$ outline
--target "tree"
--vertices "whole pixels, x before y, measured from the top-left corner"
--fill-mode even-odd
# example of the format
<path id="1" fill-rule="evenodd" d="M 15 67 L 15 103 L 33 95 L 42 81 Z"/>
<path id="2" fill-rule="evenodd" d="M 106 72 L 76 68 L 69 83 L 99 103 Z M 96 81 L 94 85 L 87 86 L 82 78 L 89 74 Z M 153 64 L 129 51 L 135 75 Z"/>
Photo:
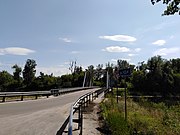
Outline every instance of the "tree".
<path id="1" fill-rule="evenodd" d="M 73 75 L 71 74 L 67 74 L 69 75 L 62 75 L 61 77 L 62 83 L 62 87 L 72 87 L 73 77 Z"/>
<path id="2" fill-rule="evenodd" d="M 13 85 L 14 80 L 12 75 L 6 71 L 2 71 L 1 73 L 0 71 L 0 91 L 8 91 L 11 87 L 12 83 Z"/>
<path id="3" fill-rule="evenodd" d="M 154 5 L 154 4 L 159 2 L 162 1 L 164 2 L 162 3 L 167 5 L 167 8 L 162 15 L 175 15 L 173 14 L 178 13 L 180 16 L 180 0 L 151 0 L 152 4 Z"/>
<path id="4" fill-rule="evenodd" d="M 105 70 L 106 72 L 104 72 L 104 80 L 105 84 L 107 84 L 107 71 L 108 73 L 109 79 L 109 83 L 108 81 L 110 88 L 113 84 L 114 86 L 114 75 L 113 71 L 114 69 L 114 65 L 112 63 L 108 62 L 106 65 L 106 69 Z"/>
<path id="5" fill-rule="evenodd" d="M 96 67 L 96 68 L 94 72 L 94 77 L 96 81 L 98 81 L 102 78 L 103 74 L 103 64 L 98 64 Z"/>
<path id="6" fill-rule="evenodd" d="M 13 78 L 18 82 L 20 82 L 21 77 L 20 77 L 22 70 L 21 66 L 20 68 L 16 63 L 14 66 L 11 67 L 15 70 L 13 73 Z"/>
<path id="7" fill-rule="evenodd" d="M 87 78 L 86 76 L 87 80 L 86 82 L 87 86 L 92 86 L 93 82 L 94 72 L 94 67 L 95 66 L 92 65 L 88 66 L 87 73 Z"/>
<path id="8" fill-rule="evenodd" d="M 33 80 L 31 87 L 33 90 L 49 90 L 55 88 L 59 87 L 57 85 L 57 78 L 52 75 L 53 74 L 49 75 L 45 74 L 41 72 L 40 71 L 40 75 Z"/>
<path id="9" fill-rule="evenodd" d="M 35 68 L 37 65 L 35 61 L 36 60 L 30 59 L 29 58 L 26 62 L 23 72 L 23 76 L 24 82 L 26 86 L 30 86 L 32 82 L 35 77 L 36 70 L 35 69 Z"/>
<path id="10" fill-rule="evenodd" d="M 180 73 L 180 58 L 176 58 L 178 59 L 174 59 L 170 60 L 171 64 L 171 68 L 173 69 L 174 73 Z"/>
<path id="11" fill-rule="evenodd" d="M 117 63 L 118 69 L 124 69 L 129 67 L 130 66 L 128 62 L 125 60 L 118 60 Z"/>

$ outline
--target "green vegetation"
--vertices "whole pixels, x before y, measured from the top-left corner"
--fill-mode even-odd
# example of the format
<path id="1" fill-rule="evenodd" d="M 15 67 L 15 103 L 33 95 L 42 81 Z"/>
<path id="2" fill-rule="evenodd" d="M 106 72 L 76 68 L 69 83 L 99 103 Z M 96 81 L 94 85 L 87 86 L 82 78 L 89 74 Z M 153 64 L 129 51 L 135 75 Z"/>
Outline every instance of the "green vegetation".
<path id="1" fill-rule="evenodd" d="M 107 71 L 109 78 L 109 85 L 111 88 L 116 87 L 123 87 L 127 84 L 128 89 L 130 94 L 135 95 L 155 95 L 162 96 L 167 99 L 170 96 L 180 96 L 180 58 L 168 60 L 164 59 L 159 56 L 154 56 L 147 61 L 139 62 L 137 66 L 129 64 L 126 60 L 118 60 L 116 65 L 109 63 L 106 64 L 105 68 L 103 68 L 103 64 L 99 64 L 95 67 L 91 64 L 84 72 L 81 66 L 77 66 L 76 61 L 70 63 L 70 69 L 71 73 L 57 77 L 53 76 L 53 74 L 48 75 L 41 72 L 39 76 L 35 76 L 37 63 L 36 65 L 35 60 L 28 59 L 23 69 L 17 65 L 13 65 L 12 69 L 14 69 L 13 75 L 12 75 L 6 71 L 0 71 L 0 91 L 25 91 L 48 90 L 57 88 L 68 87 L 79 87 L 83 86 L 84 77 L 86 73 L 85 86 L 98 86 L 105 87 L 107 82 L 106 83 L 107 77 Z M 133 74 L 128 78 L 124 78 L 118 74 L 121 70 L 126 68 L 130 68 Z"/>
<path id="2" fill-rule="evenodd" d="M 12 75 L 6 71 L 0 71 L 0 92 L 9 91 L 37 91 L 48 90 L 57 88 L 76 87 L 82 87 L 85 73 L 85 71 L 83 71 L 81 66 L 77 66 L 76 63 L 77 62 L 72 62 L 71 61 L 69 70 L 71 71 L 71 74 L 68 74 L 57 77 L 53 76 L 53 74 L 48 75 L 41 72 L 39 76 L 35 76 L 36 72 L 36 69 L 35 69 L 37 65 L 35 60 L 31 59 L 28 59 L 26 62 L 24 67 L 22 71 L 22 68 L 16 64 L 11 68 L 14 70 L 13 75 Z M 94 68 L 91 64 L 91 66 L 89 66 L 86 72 L 87 76 L 86 74 L 85 86 L 91 86 L 94 80 L 93 77 Z M 97 81 L 96 83 L 100 85 L 102 84 Z"/>
<path id="3" fill-rule="evenodd" d="M 151 1 L 153 5 L 158 2 L 162 1 L 163 3 L 163 4 L 167 5 L 167 7 L 163 14 L 164 15 L 175 15 L 173 14 L 178 13 L 180 16 L 180 9 L 179 4 L 180 6 L 180 0 L 151 0 Z"/>
<path id="4" fill-rule="evenodd" d="M 127 102 L 128 114 L 128 118 L 127 123 L 124 119 L 124 99 L 120 97 L 120 101 L 117 105 L 116 100 L 112 95 L 107 98 L 101 104 L 102 113 L 101 113 L 105 121 L 105 122 L 109 127 L 113 135 L 128 135 L 133 134 L 144 135 L 148 134 L 149 135 L 179 135 L 180 133 L 180 103 L 176 103 L 175 105 L 168 106 L 164 103 L 163 102 L 157 103 L 151 102 L 144 99 L 143 98 L 136 102 L 131 99 L 128 99 Z"/>

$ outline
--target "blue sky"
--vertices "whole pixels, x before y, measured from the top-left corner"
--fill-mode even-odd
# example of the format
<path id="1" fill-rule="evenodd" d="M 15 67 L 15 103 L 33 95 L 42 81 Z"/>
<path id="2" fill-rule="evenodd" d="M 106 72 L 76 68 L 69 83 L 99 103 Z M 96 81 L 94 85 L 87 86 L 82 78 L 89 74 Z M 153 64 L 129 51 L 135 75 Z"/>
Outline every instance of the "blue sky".
<path id="1" fill-rule="evenodd" d="M 12 73 L 11 65 L 18 64 L 23 68 L 27 59 L 34 59 L 37 63 L 37 76 L 40 71 L 49 74 L 53 73 L 56 76 L 68 73 L 69 62 L 76 60 L 78 65 L 80 65 L 86 68 L 90 65 L 104 64 L 110 62 L 116 64 L 116 59 L 124 59 L 131 63 L 136 64 L 142 61 L 147 61 L 151 56 L 160 55 L 164 58 L 168 59 L 180 57 L 180 19 L 179 15 L 169 16 L 161 16 L 165 7 L 161 2 L 153 6 L 149 0 L 135 0 L 137 1 L 127 0 L 122 1 L 118 0 L 27 0 L 0 0 L 0 71 L 5 70 Z"/>

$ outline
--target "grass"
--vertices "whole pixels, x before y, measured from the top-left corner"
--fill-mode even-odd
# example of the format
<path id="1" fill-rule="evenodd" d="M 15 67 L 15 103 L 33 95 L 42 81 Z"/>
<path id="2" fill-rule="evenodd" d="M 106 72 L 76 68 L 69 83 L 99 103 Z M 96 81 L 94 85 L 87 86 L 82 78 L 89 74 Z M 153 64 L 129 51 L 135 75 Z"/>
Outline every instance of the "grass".
<path id="1" fill-rule="evenodd" d="M 127 123 L 124 119 L 124 99 L 120 97 L 118 105 L 116 102 L 116 99 L 112 96 L 109 95 L 109 98 L 107 98 L 101 103 L 102 115 L 105 121 L 108 125 L 113 135 L 127 135 L 131 134 L 144 135 L 179 135 L 180 133 L 180 105 L 179 103 L 175 105 L 168 106 L 164 103 L 163 102 L 159 103 L 150 102 L 145 99 L 141 99 L 137 102 L 135 102 L 131 99 L 127 99 L 128 118 Z"/>

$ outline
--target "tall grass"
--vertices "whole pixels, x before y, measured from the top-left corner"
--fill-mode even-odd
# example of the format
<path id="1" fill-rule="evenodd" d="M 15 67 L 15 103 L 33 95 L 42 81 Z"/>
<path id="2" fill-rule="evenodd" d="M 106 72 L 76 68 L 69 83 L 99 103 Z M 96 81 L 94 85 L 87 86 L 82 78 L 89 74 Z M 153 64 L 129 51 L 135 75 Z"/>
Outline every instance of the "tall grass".
<path id="1" fill-rule="evenodd" d="M 109 98 L 107 98 L 101 103 L 102 115 L 104 119 L 108 125 L 113 135 L 127 135 L 131 134 L 144 135 L 179 135 L 180 133 L 180 104 L 177 104 L 172 106 L 168 106 L 164 103 L 163 102 L 159 103 L 155 103 L 147 101 L 146 99 L 142 99 L 135 103 L 132 99 L 128 99 L 127 103 L 128 113 L 128 118 L 127 123 L 124 119 L 124 99 L 122 98 L 119 99 L 119 103 L 117 105 L 116 100 L 113 96 L 109 96 Z"/>

